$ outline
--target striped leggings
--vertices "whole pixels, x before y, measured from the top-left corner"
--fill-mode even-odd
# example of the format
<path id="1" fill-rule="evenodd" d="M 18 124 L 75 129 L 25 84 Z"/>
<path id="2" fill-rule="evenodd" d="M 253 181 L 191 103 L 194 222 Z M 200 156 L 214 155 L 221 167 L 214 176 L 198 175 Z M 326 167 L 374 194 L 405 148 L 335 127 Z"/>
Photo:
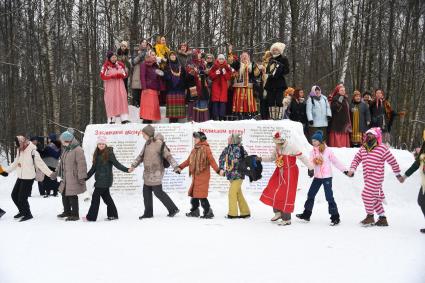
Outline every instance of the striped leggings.
<path id="1" fill-rule="evenodd" d="M 378 187 L 375 185 L 371 185 L 370 183 L 366 182 L 364 188 L 362 192 L 362 198 L 365 208 L 367 214 L 371 214 L 372 216 L 375 212 L 382 217 L 385 213 L 383 205 L 383 200 L 384 202 L 385 197 L 384 193 L 382 189 L 382 184 Z"/>

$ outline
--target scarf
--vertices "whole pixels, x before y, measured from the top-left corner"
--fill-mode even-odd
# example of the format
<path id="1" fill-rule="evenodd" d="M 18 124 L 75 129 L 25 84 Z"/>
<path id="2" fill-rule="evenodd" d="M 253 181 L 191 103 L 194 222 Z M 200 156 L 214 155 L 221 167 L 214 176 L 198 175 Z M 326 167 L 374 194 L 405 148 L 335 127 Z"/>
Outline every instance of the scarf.
<path id="1" fill-rule="evenodd" d="M 364 145 L 364 148 L 368 151 L 366 152 L 371 152 L 373 149 L 377 147 L 378 143 L 376 138 L 368 140 L 364 143 L 363 147 Z"/>
<path id="2" fill-rule="evenodd" d="M 198 175 L 204 171 L 209 168 L 209 162 L 206 147 L 207 149 L 208 143 L 204 142 L 200 142 L 194 146 L 194 148 L 190 156 L 189 160 L 190 174 Z"/>

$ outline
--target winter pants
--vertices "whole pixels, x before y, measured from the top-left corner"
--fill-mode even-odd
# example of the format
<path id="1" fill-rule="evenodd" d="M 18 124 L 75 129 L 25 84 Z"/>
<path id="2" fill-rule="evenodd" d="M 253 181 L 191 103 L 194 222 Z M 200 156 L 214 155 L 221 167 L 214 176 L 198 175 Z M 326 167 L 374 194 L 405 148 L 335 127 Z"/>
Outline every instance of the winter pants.
<path id="1" fill-rule="evenodd" d="M 138 107 L 139 109 L 140 105 L 140 102 L 141 90 L 139 89 L 132 89 L 132 95 L 133 99 L 132 100 L 133 106 Z"/>
<path id="2" fill-rule="evenodd" d="M 59 182 L 56 181 L 58 180 L 53 180 L 51 179 L 47 176 L 46 175 L 43 181 L 43 186 L 44 194 L 46 195 L 50 195 L 50 192 L 53 191 L 53 195 L 56 196 L 57 196 L 58 192 Z M 50 167 L 48 168 L 54 172 L 56 169 L 57 168 Z"/>
<path id="3" fill-rule="evenodd" d="M 92 221 L 96 221 L 97 219 L 100 203 L 100 198 L 102 198 L 104 202 L 107 206 L 107 216 L 109 217 L 113 217 L 118 218 L 118 214 L 117 209 L 112 198 L 110 194 L 110 188 L 101 188 L 95 187 L 92 197 L 91 205 L 87 214 L 87 220 Z"/>
<path id="4" fill-rule="evenodd" d="M 287 213 L 277 209 L 273 208 L 273 212 L 275 213 L 280 212 L 281 214 L 281 216 L 282 220 L 287 221 L 291 220 L 291 213 Z"/>
<path id="5" fill-rule="evenodd" d="M 164 192 L 161 185 L 154 186 L 150 186 L 144 185 L 143 188 L 144 208 L 145 206 L 144 216 L 151 217 L 153 216 L 153 198 L 152 193 L 156 194 L 155 195 L 162 203 L 167 209 L 170 214 L 178 209 L 177 207 L 168 195 L 168 194 Z"/>
<path id="6" fill-rule="evenodd" d="M 11 196 L 13 201 L 18 209 L 20 214 L 24 216 L 32 216 L 30 209 L 30 204 L 29 206 L 28 198 L 31 194 L 32 186 L 34 182 L 34 179 L 26 180 L 28 179 L 20 179 L 18 178 L 12 191 Z"/>
<path id="7" fill-rule="evenodd" d="M 242 192 L 242 188 L 241 188 L 243 180 L 239 179 L 238 180 L 234 180 L 230 181 L 230 187 L 228 195 L 229 203 L 229 208 L 228 215 L 231 216 L 238 216 L 238 207 L 240 212 L 240 216 L 245 216 L 250 215 L 250 210 Z"/>
<path id="8" fill-rule="evenodd" d="M 204 210 L 204 214 L 206 214 L 210 209 L 210 204 L 207 198 L 192 198 L 191 201 L 192 208 L 189 210 L 192 212 L 198 209 L 200 205 L 201 205 Z"/>
<path id="9" fill-rule="evenodd" d="M 323 136 L 323 141 L 327 141 L 327 127 L 308 127 L 308 133 L 309 135 L 308 140 L 311 141 L 312 137 L 316 131 L 320 130 L 321 132 L 322 130 Z"/>
<path id="10" fill-rule="evenodd" d="M 224 102 L 212 102 L 212 119 L 215 120 L 223 119 L 223 118 L 226 114 L 226 103 Z"/>
<path id="11" fill-rule="evenodd" d="M 365 186 L 362 192 L 362 198 L 364 203 L 365 209 L 367 214 L 373 215 L 375 212 L 380 216 L 384 216 L 385 212 L 383 206 L 383 201 L 385 198 L 385 196 L 382 189 L 382 183 L 378 185 L 372 183 L 371 180 L 365 180 Z"/>
<path id="12" fill-rule="evenodd" d="M 315 197 L 317 194 L 321 186 L 323 185 L 325 193 L 325 197 L 328 203 L 328 211 L 330 215 L 338 215 L 338 208 L 333 196 L 332 185 L 332 177 L 328 178 L 324 178 L 322 179 L 318 178 L 314 178 L 309 190 L 307 199 L 304 206 L 305 210 L 311 213 L 313 209 Z"/>
<path id="13" fill-rule="evenodd" d="M 42 196 L 46 195 L 46 191 L 44 186 L 44 182 L 36 182 L 38 183 L 38 187 L 40 195 L 41 196 Z"/>
<path id="14" fill-rule="evenodd" d="M 425 194 L 422 189 L 422 186 L 421 189 L 419 191 L 418 199 L 418 203 L 425 217 Z"/>
<path id="15" fill-rule="evenodd" d="M 78 197 L 77 195 L 71 196 L 66 196 L 64 191 L 64 193 L 62 195 L 62 201 L 65 215 L 79 217 L 79 206 Z"/>
<path id="16" fill-rule="evenodd" d="M 284 89 L 276 89 L 274 90 L 268 90 L 267 92 L 267 96 L 268 106 L 271 107 L 275 106 L 278 107 L 283 107 L 283 95 Z"/>

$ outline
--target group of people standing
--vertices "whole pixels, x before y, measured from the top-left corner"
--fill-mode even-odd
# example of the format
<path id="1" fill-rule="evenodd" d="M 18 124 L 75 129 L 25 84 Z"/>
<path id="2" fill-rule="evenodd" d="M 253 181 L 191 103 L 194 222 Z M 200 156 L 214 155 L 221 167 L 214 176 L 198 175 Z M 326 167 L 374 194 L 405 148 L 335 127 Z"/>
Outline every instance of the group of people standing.
<path id="1" fill-rule="evenodd" d="M 323 184 L 332 226 L 338 225 L 341 220 L 332 189 L 332 165 L 349 177 L 353 177 L 358 165 L 363 164 L 364 187 L 362 197 L 367 216 L 360 223 L 365 226 L 389 226 L 382 203 L 385 198 L 383 187 L 385 162 L 389 164 L 401 184 L 419 168 L 421 173 L 421 188 L 419 192 L 418 202 L 425 216 L 425 133 L 422 147 L 416 152 L 415 161 L 402 177 L 399 166 L 388 146 L 382 142 L 382 133 L 380 128 L 371 128 L 365 132 L 366 139 L 355 156 L 349 168 L 344 167 L 324 141 L 324 133 L 319 130 L 314 133 L 311 140 L 313 148 L 309 155 L 304 155 L 298 143 L 290 140 L 281 132 L 274 132 L 271 137 L 275 145 L 271 156 L 263 156 L 249 155 L 242 143 L 242 137 L 239 133 L 228 136 L 228 146 L 224 148 L 217 164 L 204 132 L 193 132 L 194 146 L 188 158 L 178 165 L 165 142 L 163 134 L 155 133 L 155 128 L 148 124 L 141 130 L 146 145 L 128 169 L 117 160 L 112 148 L 107 145 L 107 138 L 99 136 L 91 167 L 88 171 L 83 149 L 70 129 L 61 134 L 60 139 L 62 145 L 60 158 L 56 168 L 48 167 L 42 159 L 34 144 L 22 136 L 16 136 L 17 155 L 15 161 L 6 169 L 0 168 L 0 174 L 7 177 L 13 170 L 17 170 L 17 180 L 12 192 L 12 198 L 19 212 L 14 218 L 24 221 L 33 218 L 28 201 L 37 169 L 54 181 L 60 176 L 59 190 L 62 195 L 63 211 L 58 217 L 71 221 L 80 220 L 79 213 L 78 195 L 86 191 L 86 181 L 94 175 L 95 181 L 91 205 L 87 214 L 83 219 L 87 221 L 96 221 L 101 197 L 107 206 L 107 220 L 118 220 L 118 212 L 109 191 L 113 183 L 112 166 L 124 172 L 132 173 L 140 164 L 144 164 L 143 181 L 144 214 L 139 219 L 153 218 L 153 193 L 167 208 L 169 217 L 173 217 L 180 212 L 178 208 L 162 187 L 162 181 L 165 169 L 169 167 L 177 174 L 188 167 L 192 181 L 188 194 L 191 198 L 191 209 L 185 216 L 209 219 L 215 217 L 208 198 L 211 167 L 218 175 L 226 177 L 230 184 L 228 196 L 229 209 L 226 217 L 230 219 L 251 217 L 251 211 L 242 191 L 243 180 L 249 174 L 250 182 L 255 174 L 261 176 L 261 162 L 274 162 L 276 167 L 260 198 L 263 203 L 272 207 L 275 216 L 270 220 L 284 226 L 290 225 L 296 198 L 299 170 L 296 162 L 298 158 L 308 169 L 308 175 L 314 178 L 308 193 L 303 213 L 295 215 L 301 219 L 310 222 L 316 194 Z M 256 169 L 246 167 L 254 162 L 259 163 Z M 0 218 L 5 211 L 0 210 Z M 259 174 L 252 172 L 260 169 Z M 201 215 L 200 206 L 204 209 Z M 375 214 L 378 219 L 375 223 Z M 425 229 L 420 230 L 425 234 Z"/>
<path id="2" fill-rule="evenodd" d="M 129 123 L 128 116 L 127 91 L 130 85 L 134 106 L 140 107 L 140 117 L 145 124 L 161 120 L 160 105 L 162 101 L 166 106 L 166 117 L 172 123 L 185 120 L 199 122 L 209 120 L 272 119 L 276 120 L 289 119 L 302 123 L 308 140 L 318 130 L 322 131 L 329 145 L 333 147 L 360 147 L 365 133 L 369 128 L 380 127 L 383 131 L 384 142 L 389 142 L 392 125 L 395 117 L 404 115 L 404 112 L 394 112 L 382 89 L 376 89 L 373 94 L 366 92 L 362 94 L 356 89 L 351 97 L 343 84 L 338 84 L 329 96 L 324 95 L 320 86 L 314 85 L 306 96 L 302 88 L 288 86 L 285 77 L 290 71 L 288 58 L 284 54 L 286 45 L 280 42 L 273 43 L 260 62 L 255 62 L 246 51 L 237 56 L 233 51 L 233 47 L 229 45 L 226 54 L 213 55 L 196 49 L 191 50 L 187 43 L 180 44 L 177 51 L 173 51 L 168 47 L 165 37 L 161 36 L 153 46 L 146 40 L 141 40 L 134 53 L 130 55 L 128 43 L 123 40 L 116 52 L 108 51 L 101 73 L 105 88 L 105 105 L 109 123 L 115 123 L 115 118 L 120 117 L 122 123 Z M 130 74 L 132 79 L 128 82 Z"/>

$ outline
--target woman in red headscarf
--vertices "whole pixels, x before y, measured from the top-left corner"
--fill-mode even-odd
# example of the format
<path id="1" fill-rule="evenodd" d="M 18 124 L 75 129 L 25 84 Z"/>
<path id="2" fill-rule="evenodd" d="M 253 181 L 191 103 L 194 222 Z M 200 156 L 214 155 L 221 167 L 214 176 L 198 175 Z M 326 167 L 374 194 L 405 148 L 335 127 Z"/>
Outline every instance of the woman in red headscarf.
<path id="1" fill-rule="evenodd" d="M 350 134 L 352 130 L 350 114 L 350 109 L 348 100 L 348 96 L 343 85 L 339 83 L 336 87 L 334 91 L 329 98 L 332 113 L 332 117 L 331 122 L 329 128 L 329 145 L 332 147 L 350 147 Z"/>

